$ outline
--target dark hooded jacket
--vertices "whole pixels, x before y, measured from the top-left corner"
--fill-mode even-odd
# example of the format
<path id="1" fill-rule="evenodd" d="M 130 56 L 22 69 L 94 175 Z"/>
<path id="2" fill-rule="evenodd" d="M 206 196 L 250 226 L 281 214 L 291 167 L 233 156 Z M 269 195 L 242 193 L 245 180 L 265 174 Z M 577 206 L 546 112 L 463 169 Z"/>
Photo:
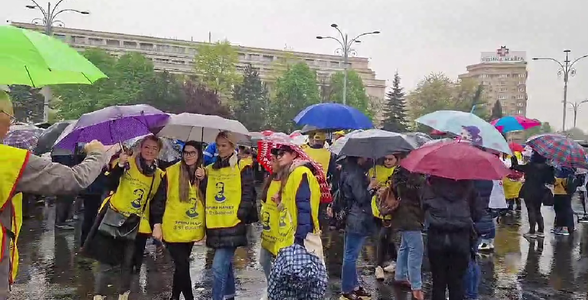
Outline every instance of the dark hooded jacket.
<path id="1" fill-rule="evenodd" d="M 546 163 L 546 158 L 533 151 L 529 164 L 519 165 L 515 157 L 511 158 L 512 169 L 525 173 L 525 182 L 522 187 L 521 192 L 521 197 L 525 199 L 525 201 L 542 201 L 545 194 L 550 191 L 545 186 L 545 184 L 553 184 L 555 181 L 554 172 L 554 168 Z"/>
<path id="2" fill-rule="evenodd" d="M 369 182 L 365 171 L 361 166 L 357 164 L 356 158 L 349 157 L 343 167 L 339 185 L 339 192 L 347 212 L 346 226 L 345 231 L 350 233 L 367 236 L 371 235 L 375 230 L 376 226 L 371 207 L 371 201 L 373 194 L 368 190 Z"/>
<path id="3" fill-rule="evenodd" d="M 419 174 L 412 173 L 400 166 L 394 170 L 392 177 L 392 186 L 397 198 L 401 199 L 398 208 L 393 212 L 391 221 L 393 229 L 400 231 L 421 231 L 423 228 L 423 213 L 421 205 L 420 190 L 424 182 L 424 177 Z"/>
<path id="4" fill-rule="evenodd" d="M 490 198 L 494 185 L 493 181 L 489 180 L 474 180 L 474 186 L 479 196 L 480 202 L 481 200 L 480 206 L 484 208 L 483 213 L 479 220 L 475 224 L 475 228 L 478 234 L 481 235 L 490 233 L 495 227 L 493 220 L 493 216 L 489 207 Z"/>

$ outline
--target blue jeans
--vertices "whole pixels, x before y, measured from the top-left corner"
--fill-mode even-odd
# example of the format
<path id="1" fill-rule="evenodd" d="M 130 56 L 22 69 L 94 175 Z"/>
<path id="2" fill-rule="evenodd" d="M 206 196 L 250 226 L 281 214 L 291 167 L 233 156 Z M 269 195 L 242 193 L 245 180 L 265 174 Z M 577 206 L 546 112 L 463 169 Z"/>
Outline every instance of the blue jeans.
<path id="1" fill-rule="evenodd" d="M 267 282 L 269 282 L 269 279 L 271 271 L 272 263 L 275 258 L 275 256 L 269 251 L 262 247 L 260 251 L 260 253 L 259 262 L 262 267 Z"/>
<path id="2" fill-rule="evenodd" d="M 395 280 L 398 281 L 409 281 L 411 285 L 412 290 L 422 290 L 422 281 L 421 270 L 424 248 L 423 240 L 421 231 L 400 231 L 401 239 L 401 244 L 398 253 L 396 265 Z"/>
<path id="3" fill-rule="evenodd" d="M 481 270 L 478 264 L 476 259 L 470 259 L 470 261 L 464 279 L 465 295 L 466 299 L 478 299 L 478 290 L 481 279 Z M 477 253 L 478 247 L 481 243 L 483 239 L 479 239 L 472 249 L 473 253 Z"/>
<path id="4" fill-rule="evenodd" d="M 360 286 L 359 277 L 356 266 L 358 257 L 361 250 L 363 246 L 366 236 L 350 233 L 345 233 L 344 250 L 344 254 L 342 266 L 342 276 L 341 274 L 342 282 L 342 293 L 350 293 Z"/>
<path id="5" fill-rule="evenodd" d="M 213 276 L 212 293 L 212 300 L 225 300 L 235 296 L 235 281 L 233 265 L 233 259 L 235 252 L 235 248 L 220 248 L 215 250 L 215 252 L 212 267 Z"/>

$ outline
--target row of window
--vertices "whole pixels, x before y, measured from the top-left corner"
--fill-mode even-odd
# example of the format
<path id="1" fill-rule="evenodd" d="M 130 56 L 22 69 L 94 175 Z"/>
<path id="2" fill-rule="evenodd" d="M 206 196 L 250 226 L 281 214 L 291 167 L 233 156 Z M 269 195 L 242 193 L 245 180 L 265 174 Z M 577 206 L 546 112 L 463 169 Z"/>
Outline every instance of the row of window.
<path id="1" fill-rule="evenodd" d="M 481 74 L 477 77 L 482 78 L 524 78 L 526 77 L 526 73 L 512 73 L 510 74 Z"/>
<path id="2" fill-rule="evenodd" d="M 506 81 L 493 82 L 495 83 L 488 81 L 481 81 L 481 84 L 484 85 L 507 85 L 507 83 Z M 519 81 L 515 84 L 517 84 L 517 86 L 525 85 L 526 84 L 525 81 Z M 513 83 L 515 82 L 509 81 L 508 83 Z"/>
<path id="3" fill-rule="evenodd" d="M 512 100 L 513 99 L 523 100 L 526 99 L 526 95 L 522 94 L 518 94 L 520 95 L 512 96 Z M 508 96 L 506 95 L 501 95 L 503 94 L 497 96 L 499 97 L 496 97 L 500 100 L 504 100 L 508 99 Z"/>

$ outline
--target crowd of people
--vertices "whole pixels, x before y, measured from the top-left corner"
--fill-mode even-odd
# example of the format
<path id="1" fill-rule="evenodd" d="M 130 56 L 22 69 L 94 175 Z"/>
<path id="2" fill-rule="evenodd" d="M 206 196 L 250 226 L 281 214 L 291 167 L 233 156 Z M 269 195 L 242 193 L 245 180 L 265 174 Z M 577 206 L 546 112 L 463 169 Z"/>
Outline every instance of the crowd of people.
<path id="1" fill-rule="evenodd" d="M 478 251 L 493 251 L 497 219 L 520 211 L 522 198 L 528 212 L 529 232 L 524 235 L 528 239 L 543 239 L 545 228 L 541 211 L 541 205 L 553 205 L 556 213 L 554 234 L 564 236 L 573 234 L 575 222 L 571 202 L 577 188 L 587 186 L 582 170 L 549 165 L 547 160 L 536 152 L 526 158 L 518 152 L 513 155 L 499 155 L 512 172 L 502 180 L 455 180 L 410 172 L 400 165 L 409 152 L 391 153 L 375 160 L 364 157 L 338 157 L 329 151 L 326 133 L 319 131 L 311 132 L 308 143 L 301 147 L 286 144 L 271 149 L 269 167 L 260 190 L 256 189 L 259 168 L 254 149 L 240 146 L 231 132 L 221 131 L 208 147 L 197 141 L 184 141 L 179 161 L 165 162 L 157 160 L 163 145 L 159 138 L 148 134 L 134 151 L 114 146 L 109 152 L 100 142 L 94 141 L 84 146 L 84 157 L 73 163 L 56 160 L 52 162 L 15 148 L 1 146 L 3 166 L 2 175 L 2 207 L 13 202 L 20 192 L 68 197 L 79 194 L 84 206 L 80 253 L 99 262 L 94 300 L 106 299 L 108 293 L 104 278 L 113 267 L 121 267 L 118 300 L 129 299 L 132 276 L 141 268 L 146 243 L 151 239 L 169 252 L 175 267 L 170 300 L 195 299 L 190 273 L 190 255 L 196 242 L 205 240 L 206 246 L 214 250 L 212 300 L 237 299 L 233 259 L 236 248 L 248 246 L 248 225 L 259 222 L 262 226 L 260 264 L 268 284 L 266 299 L 285 300 L 277 291 L 280 285 L 296 284 L 277 280 L 282 270 L 277 267 L 281 254 L 301 246 L 323 261 L 319 271 L 325 268 L 321 237 L 322 231 L 344 229 L 344 249 L 341 274 L 340 300 L 371 299 L 371 292 L 363 284 L 357 265 L 361 250 L 367 239 L 374 238 L 377 250 L 374 277 L 382 281 L 388 273 L 394 273 L 394 283 L 411 291 L 413 299 L 424 300 L 422 268 L 426 250 L 432 276 L 431 300 L 450 300 L 478 299 L 479 271 L 476 260 Z M 291 299 L 325 299 L 327 271 L 307 275 L 310 289 L 297 289 Z M 13 121 L 12 104 L 5 98 L 0 100 L 0 138 L 5 135 Z M 0 264 L 0 291 L 7 295 L 12 280 L 10 260 L 1 259 Z M 69 229 L 66 219 L 71 201 L 58 200 L 56 229 Z M 9 224 L 10 206 L 0 214 L 1 224 Z M 3 239 L 3 258 L 9 255 L 10 239 Z M 325 200 L 324 181 L 329 187 L 333 202 Z"/>

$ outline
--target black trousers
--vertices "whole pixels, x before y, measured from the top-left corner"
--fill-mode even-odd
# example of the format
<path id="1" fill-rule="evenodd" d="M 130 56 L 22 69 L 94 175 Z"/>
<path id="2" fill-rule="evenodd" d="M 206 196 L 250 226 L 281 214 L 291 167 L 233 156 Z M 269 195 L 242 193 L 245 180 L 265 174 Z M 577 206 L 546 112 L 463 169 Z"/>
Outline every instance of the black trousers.
<path id="1" fill-rule="evenodd" d="M 56 201 L 55 224 L 58 225 L 64 224 L 68 218 L 70 214 L 75 197 L 73 196 L 60 196 L 56 198 Z"/>
<path id="2" fill-rule="evenodd" d="M 543 233 L 544 231 L 544 222 L 543 217 L 541 213 L 541 208 L 542 204 L 539 199 L 528 199 L 530 200 L 525 199 L 525 204 L 527 209 L 529 221 L 530 228 L 529 233 L 533 234 L 537 231 Z"/>
<path id="3" fill-rule="evenodd" d="M 132 259 L 131 272 L 138 272 L 140 269 L 143 261 L 144 255 L 144 253 L 146 246 L 147 241 L 151 235 L 139 233 L 136 238 L 135 240 L 134 247 L 134 253 Z"/>
<path id="4" fill-rule="evenodd" d="M 428 243 L 428 254 L 433 281 L 432 300 L 446 300 L 446 290 L 449 289 L 449 300 L 463 300 L 465 296 L 464 277 L 467 270 L 469 261 L 471 254 L 467 249 L 460 244 L 470 244 L 468 235 L 457 236 L 453 235 L 451 244 L 447 246 L 443 246 L 438 244 L 433 246 L 431 242 Z M 431 235 L 436 235 L 438 233 L 432 232 L 428 233 L 430 240 L 439 241 L 444 239 L 441 237 L 437 238 L 433 236 L 431 240 Z M 458 242 L 457 239 L 464 239 Z M 450 245 L 457 245 L 455 247 Z"/>
<path id="5" fill-rule="evenodd" d="M 81 234 L 80 243 L 83 246 L 90 231 L 96 219 L 102 200 L 101 195 L 83 195 L 82 198 L 84 205 L 84 212 L 81 230 Z"/>
<path id="6" fill-rule="evenodd" d="M 393 230 L 391 227 L 387 227 L 383 226 L 380 221 L 379 225 L 380 229 L 376 237 L 376 249 L 377 253 L 376 258 L 377 262 L 376 266 L 384 267 L 385 261 L 389 258 L 396 262 L 397 256 L 397 251 L 396 246 L 393 240 Z"/>
<path id="7" fill-rule="evenodd" d="M 571 200 L 572 202 L 572 196 L 566 195 L 554 195 L 554 200 L 555 222 L 554 221 L 555 227 L 567 227 L 570 232 L 573 231 L 575 226 L 574 221 L 574 213 L 572 207 Z"/>
<path id="8" fill-rule="evenodd" d="M 514 198 L 512 199 L 507 199 L 508 206 L 508 210 L 512 211 L 514 209 L 515 203 L 516 205 L 516 210 L 519 211 L 521 210 L 521 199 L 519 198 Z"/>
<path id="9" fill-rule="evenodd" d="M 175 268 L 173 277 L 172 294 L 171 300 L 179 300 L 182 293 L 186 300 L 194 300 L 190 275 L 190 256 L 194 243 L 166 243 L 167 248 L 174 262 Z"/>

